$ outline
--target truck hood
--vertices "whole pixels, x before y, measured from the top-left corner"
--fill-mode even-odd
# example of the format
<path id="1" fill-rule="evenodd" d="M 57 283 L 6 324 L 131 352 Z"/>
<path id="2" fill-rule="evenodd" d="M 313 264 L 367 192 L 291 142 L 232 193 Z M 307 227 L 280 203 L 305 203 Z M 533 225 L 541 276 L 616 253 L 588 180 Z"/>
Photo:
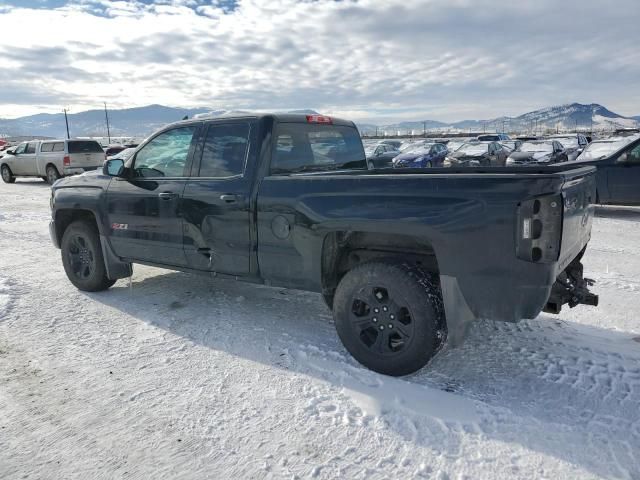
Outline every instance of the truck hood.
<path id="1" fill-rule="evenodd" d="M 103 174 L 101 169 L 90 171 L 88 171 L 81 174 L 64 177 L 58 180 L 53 184 L 52 189 L 55 190 L 60 188 L 83 187 L 106 188 L 108 185 L 112 177 Z"/>

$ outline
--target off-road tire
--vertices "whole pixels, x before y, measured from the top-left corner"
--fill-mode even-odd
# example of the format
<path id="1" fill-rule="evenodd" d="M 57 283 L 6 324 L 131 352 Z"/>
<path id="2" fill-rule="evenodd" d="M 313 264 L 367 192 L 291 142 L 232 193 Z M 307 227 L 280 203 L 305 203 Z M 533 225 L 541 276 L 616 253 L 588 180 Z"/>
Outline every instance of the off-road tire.
<path id="1" fill-rule="evenodd" d="M 61 252 L 63 265 L 68 278 L 75 287 L 83 291 L 93 292 L 105 290 L 112 286 L 115 282 L 107 277 L 99 236 L 96 226 L 85 220 L 78 220 L 70 224 L 64 232 L 61 243 Z"/>
<path id="2" fill-rule="evenodd" d="M 358 362 L 370 369 L 383 374 L 397 376 L 410 374 L 425 366 L 438 351 L 446 338 L 446 327 L 441 291 L 435 276 L 428 274 L 418 266 L 406 262 L 382 260 L 364 263 L 347 272 L 338 285 L 333 302 L 333 315 L 338 334 L 345 347 Z"/>

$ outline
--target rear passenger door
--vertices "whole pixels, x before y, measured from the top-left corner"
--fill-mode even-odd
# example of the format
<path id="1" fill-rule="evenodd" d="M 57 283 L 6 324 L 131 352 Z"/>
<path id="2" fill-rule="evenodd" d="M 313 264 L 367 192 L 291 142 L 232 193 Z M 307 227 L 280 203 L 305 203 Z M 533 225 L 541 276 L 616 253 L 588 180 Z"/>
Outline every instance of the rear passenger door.
<path id="1" fill-rule="evenodd" d="M 230 120 L 222 122 L 213 122 L 205 125 L 203 132 L 204 141 L 198 147 L 193 167 L 185 188 L 181 211 L 184 224 L 184 249 L 188 264 L 191 268 L 241 276 L 249 275 L 250 271 L 252 244 L 250 202 L 252 172 L 255 165 L 257 124 L 255 120 Z"/>

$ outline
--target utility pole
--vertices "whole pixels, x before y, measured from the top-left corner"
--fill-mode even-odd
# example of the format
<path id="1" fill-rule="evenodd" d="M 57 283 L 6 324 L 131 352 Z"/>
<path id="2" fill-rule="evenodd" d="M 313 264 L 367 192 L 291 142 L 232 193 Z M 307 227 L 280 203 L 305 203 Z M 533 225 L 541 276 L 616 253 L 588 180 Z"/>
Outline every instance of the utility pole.
<path id="1" fill-rule="evenodd" d="M 426 121 L 424 121 L 423 124 L 423 136 L 426 137 Z"/>
<path id="2" fill-rule="evenodd" d="M 105 114 L 106 122 L 108 137 L 108 143 L 111 144 L 110 135 L 110 131 L 108 114 L 107 109 L 106 102 L 104 102 Z"/>
<path id="3" fill-rule="evenodd" d="M 66 128 L 67 135 L 67 139 L 70 139 L 69 128 L 67 113 L 67 109 L 65 107 L 63 110 L 64 112 Z"/>

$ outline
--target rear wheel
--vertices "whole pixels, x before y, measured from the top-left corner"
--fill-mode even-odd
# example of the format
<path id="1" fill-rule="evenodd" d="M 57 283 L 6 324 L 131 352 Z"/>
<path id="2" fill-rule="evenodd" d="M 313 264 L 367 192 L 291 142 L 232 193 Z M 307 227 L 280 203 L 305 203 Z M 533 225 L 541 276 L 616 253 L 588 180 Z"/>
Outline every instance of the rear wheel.
<path id="1" fill-rule="evenodd" d="M 52 184 L 61 177 L 56 167 L 52 165 L 48 165 L 46 169 L 46 179 L 47 183 Z"/>
<path id="2" fill-rule="evenodd" d="M 83 291 L 99 291 L 107 289 L 116 282 L 107 277 L 102 251 L 97 230 L 95 226 L 81 219 L 70 224 L 65 231 L 61 243 L 62 262 L 67 276 L 73 285 Z"/>
<path id="3" fill-rule="evenodd" d="M 1 170 L 0 168 L 2 178 L 5 183 L 13 183 L 15 182 L 15 178 L 12 173 L 8 165 L 2 165 Z"/>
<path id="4" fill-rule="evenodd" d="M 440 290 L 434 278 L 413 264 L 380 261 L 359 265 L 345 275 L 338 286 L 333 303 L 334 318 L 338 334 L 345 347 L 357 361 L 374 371 L 393 376 L 405 375 L 416 371 L 426 365 L 439 349 L 445 337 L 443 309 Z"/>

